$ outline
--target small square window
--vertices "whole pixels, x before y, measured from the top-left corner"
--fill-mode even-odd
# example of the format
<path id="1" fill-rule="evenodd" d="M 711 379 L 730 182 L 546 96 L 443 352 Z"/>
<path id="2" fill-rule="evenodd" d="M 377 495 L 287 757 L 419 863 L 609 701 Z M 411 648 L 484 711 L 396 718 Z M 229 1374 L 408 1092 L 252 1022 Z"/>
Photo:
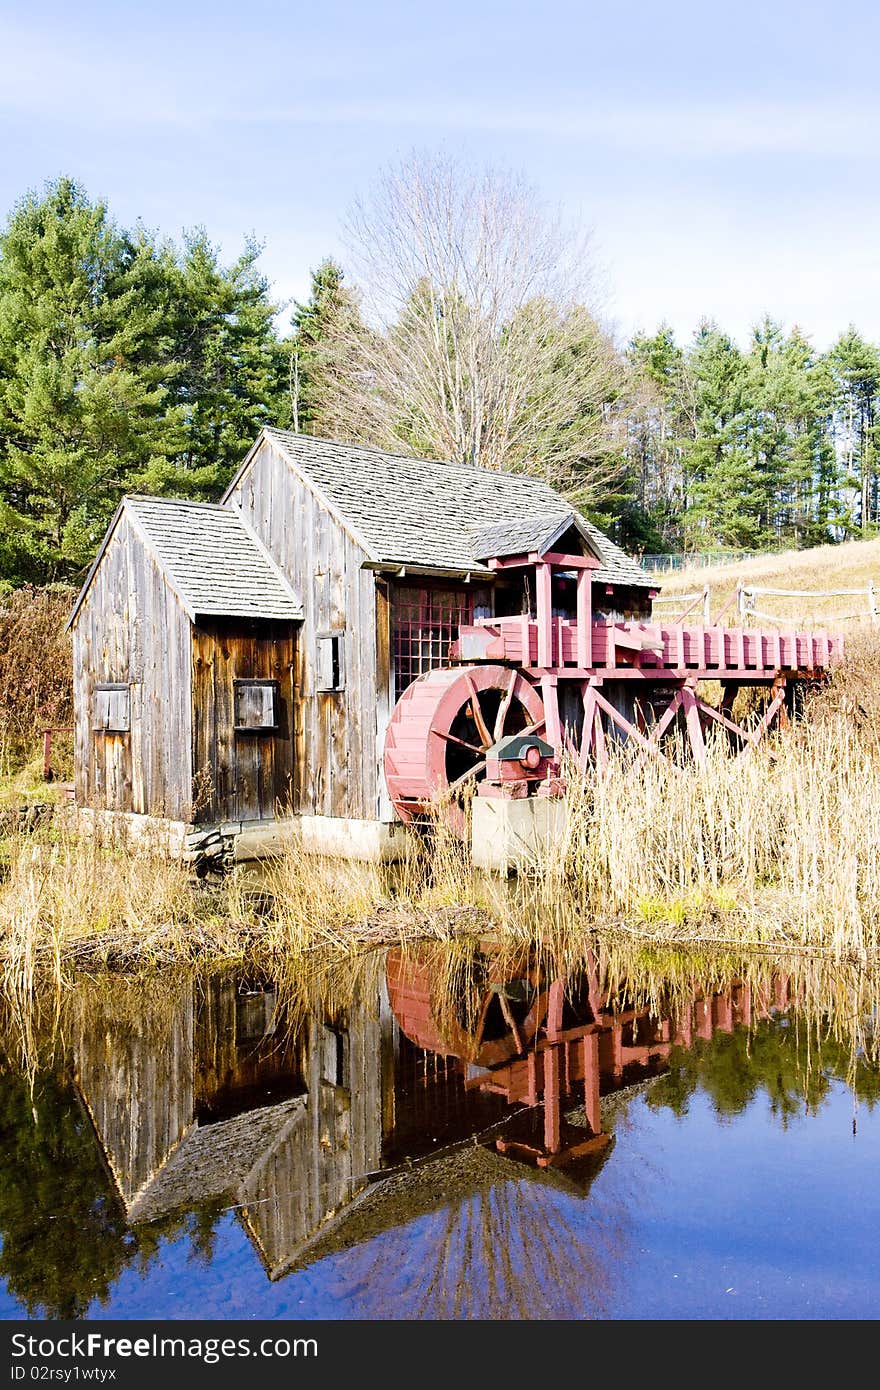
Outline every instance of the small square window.
<path id="1" fill-rule="evenodd" d="M 106 683 L 95 686 L 93 704 L 93 732 L 126 733 L 130 731 L 130 688 L 128 684 L 118 683 Z"/>
<path id="2" fill-rule="evenodd" d="M 278 683 L 273 680 L 261 680 L 242 679 L 234 681 L 234 726 L 236 731 L 243 732 L 265 730 L 275 730 L 278 726 Z"/>
<path id="3" fill-rule="evenodd" d="M 336 633 L 318 634 L 316 641 L 316 664 L 317 668 L 316 687 L 318 691 L 334 691 L 344 689 L 344 647 L 343 643 L 344 635 L 341 631 Z"/>

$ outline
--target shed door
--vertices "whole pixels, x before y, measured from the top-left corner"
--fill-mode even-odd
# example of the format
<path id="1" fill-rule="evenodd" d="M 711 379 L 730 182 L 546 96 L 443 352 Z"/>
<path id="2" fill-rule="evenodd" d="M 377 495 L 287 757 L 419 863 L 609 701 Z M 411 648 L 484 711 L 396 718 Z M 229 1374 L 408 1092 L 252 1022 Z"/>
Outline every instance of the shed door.
<path id="1" fill-rule="evenodd" d="M 271 819 L 288 808 L 292 797 L 293 747 L 292 680 L 295 626 L 228 620 L 194 630 L 194 793 L 196 822 L 249 821 Z"/>

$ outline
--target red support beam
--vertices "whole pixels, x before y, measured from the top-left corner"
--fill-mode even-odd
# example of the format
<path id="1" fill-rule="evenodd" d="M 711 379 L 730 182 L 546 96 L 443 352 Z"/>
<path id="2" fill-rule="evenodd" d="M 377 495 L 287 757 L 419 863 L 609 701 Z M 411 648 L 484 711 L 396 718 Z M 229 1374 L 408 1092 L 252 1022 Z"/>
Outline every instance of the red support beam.
<path id="1" fill-rule="evenodd" d="M 538 564 L 535 571 L 536 588 L 537 662 L 538 666 L 546 670 L 553 668 L 552 572 L 550 567 L 544 564 Z"/>
<path id="2" fill-rule="evenodd" d="M 589 570 L 580 570 L 577 579 L 577 620 L 576 653 L 577 665 L 586 668 L 592 666 L 592 613 L 591 596 L 592 584 Z"/>
<path id="3" fill-rule="evenodd" d="M 744 751 L 744 756 L 758 745 L 784 703 L 786 684 L 785 678 L 781 678 L 774 682 L 773 688 L 776 692 L 756 729 L 748 736 L 747 745 Z"/>
<path id="4" fill-rule="evenodd" d="M 695 692 L 690 684 L 686 684 L 681 691 L 682 706 L 684 711 L 691 747 L 696 764 L 701 767 L 705 765 L 706 748 L 699 708 L 699 704 Z"/>
<path id="5" fill-rule="evenodd" d="M 544 1077 L 544 1145 L 547 1154 L 557 1154 L 561 1148 L 561 1059 L 562 1045 L 557 1045 L 547 1050 L 543 1055 Z"/>
<path id="6" fill-rule="evenodd" d="M 568 569 L 577 569 L 586 572 L 599 568 L 600 564 L 599 560 L 591 556 L 573 555 L 557 552 L 546 552 L 541 559 L 546 563 Z"/>
<path id="7" fill-rule="evenodd" d="M 546 1032 L 548 1039 L 552 1040 L 558 1037 L 562 1029 L 563 1006 L 565 995 L 565 979 L 556 979 L 551 983 L 549 991 L 546 1024 Z"/>
<path id="8" fill-rule="evenodd" d="M 596 1032 L 585 1035 L 583 1039 L 583 1054 L 585 1097 L 585 1117 L 587 1125 L 593 1135 L 599 1134 L 602 1129 L 600 1102 L 599 1040 Z"/>
<path id="9" fill-rule="evenodd" d="M 558 758 L 562 753 L 562 735 L 558 704 L 557 679 L 555 675 L 545 674 L 541 681 L 541 690 L 544 706 L 544 717 L 545 731 L 548 742 L 552 745 Z"/>

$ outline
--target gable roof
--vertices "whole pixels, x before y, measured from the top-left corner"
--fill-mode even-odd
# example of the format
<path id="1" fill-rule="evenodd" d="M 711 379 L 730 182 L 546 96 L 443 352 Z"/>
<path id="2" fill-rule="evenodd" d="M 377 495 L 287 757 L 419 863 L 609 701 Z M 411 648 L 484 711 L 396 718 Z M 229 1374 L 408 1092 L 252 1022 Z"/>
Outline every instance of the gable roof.
<path id="1" fill-rule="evenodd" d="M 128 496 L 121 502 L 68 620 L 68 628 L 74 621 L 121 515 L 125 514 L 155 557 L 190 618 L 217 616 L 287 620 L 302 619 L 303 608 L 283 574 L 237 511 L 220 505 L 143 496 Z"/>
<path id="2" fill-rule="evenodd" d="M 213 1124 L 193 1126 L 151 1178 L 126 1206 L 129 1220 L 133 1222 L 153 1221 L 174 1211 L 189 1209 L 238 1191 L 255 1167 L 274 1150 L 305 1109 L 306 1097 L 297 1096 L 273 1106 L 261 1107 Z"/>
<path id="3" fill-rule="evenodd" d="M 593 580 L 642 587 L 657 587 L 642 568 L 544 482 L 528 475 L 488 471 L 471 465 L 398 456 L 380 450 L 265 427 L 223 500 L 227 500 L 265 437 L 353 534 L 374 565 L 458 573 L 491 573 L 484 561 L 491 557 L 543 548 L 574 524 L 601 562 Z"/>
<path id="4" fill-rule="evenodd" d="M 611 554 L 612 543 L 579 513 L 572 511 L 564 516 L 552 513 L 537 513 L 516 522 L 488 526 L 472 534 L 475 555 L 479 560 L 537 552 L 540 556 L 551 550 L 573 528 L 587 544 L 587 548 L 599 558 L 603 544 L 607 547 L 604 569 L 609 569 L 617 563 L 618 557 Z M 636 562 L 619 552 L 629 568 Z"/>
<path id="5" fill-rule="evenodd" d="M 565 1193 L 569 1197 L 582 1197 L 587 1194 L 557 1168 L 542 1169 L 496 1153 L 494 1149 L 473 1139 L 457 1144 L 439 1156 L 432 1155 L 377 1178 L 329 1217 L 286 1261 L 271 1271 L 270 1277 L 276 1279 L 304 1269 L 332 1255 L 364 1243 L 446 1207 L 453 1207 L 504 1183 L 524 1183 Z"/>

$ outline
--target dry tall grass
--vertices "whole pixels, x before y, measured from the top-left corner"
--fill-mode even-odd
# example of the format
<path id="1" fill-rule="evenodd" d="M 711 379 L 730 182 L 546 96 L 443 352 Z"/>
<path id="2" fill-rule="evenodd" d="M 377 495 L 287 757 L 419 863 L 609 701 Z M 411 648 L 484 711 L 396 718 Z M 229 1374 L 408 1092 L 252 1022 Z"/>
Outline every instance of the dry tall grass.
<path id="1" fill-rule="evenodd" d="M 473 872 L 465 843 L 449 831 L 442 809 L 409 841 L 403 864 L 360 864 L 306 855 L 294 840 L 258 877 L 239 872 L 210 892 L 196 886 L 185 866 L 54 825 L 8 837 L 0 881 L 0 961 L 7 993 L 30 988 L 39 969 L 61 980 L 91 942 L 91 962 L 100 961 L 100 943 L 126 937 L 129 959 L 145 963 L 201 954 L 229 960 L 245 953 L 293 965 L 312 952 L 360 951 L 381 942 L 453 938 L 498 931 L 514 942 L 532 941 L 575 954 L 594 929 L 651 941 L 826 952 L 838 960 L 880 959 L 880 637 L 869 630 L 850 643 L 847 662 L 809 702 L 802 719 L 736 759 L 723 740 L 710 738 L 705 768 L 656 760 L 639 769 L 626 747 L 618 747 L 603 778 L 569 769 L 568 829 L 514 879 Z"/>
<path id="2" fill-rule="evenodd" d="M 784 590 L 817 591 L 860 589 L 865 591 L 871 581 L 880 589 L 880 539 L 816 547 L 808 550 L 771 554 L 727 565 L 688 568 L 659 576 L 661 597 L 698 593 L 706 584 L 710 587 L 712 612 L 717 613 L 732 596 L 739 580 L 747 585 Z M 867 596 L 862 597 L 798 598 L 762 596 L 757 607 L 771 615 L 831 626 L 839 615 L 868 610 Z M 657 606 L 658 615 L 674 616 L 678 610 L 671 603 Z M 728 610 L 726 621 L 735 621 L 735 612 Z M 699 622 L 699 614 L 695 609 L 691 618 Z"/>
<path id="3" fill-rule="evenodd" d="M 566 882 L 585 909 L 601 920 L 611 918 L 680 939 L 727 938 L 758 943 L 818 946 L 836 953 L 873 954 L 880 947 L 880 644 L 874 634 L 862 634 L 846 666 L 836 673 L 828 688 L 811 698 L 801 719 L 744 756 L 732 758 L 724 737 L 711 737 L 704 769 L 657 759 L 638 771 L 627 748 L 619 747 L 604 778 L 569 776 L 569 831 L 556 850 L 556 861 L 537 868 Z"/>
<path id="4" fill-rule="evenodd" d="M 42 729 L 49 727 L 69 726 L 72 722 L 72 671 L 70 638 L 64 629 L 75 591 L 66 587 L 48 589 L 23 588 L 0 598 L 0 777 L 18 770 L 39 752 Z"/>
<path id="5" fill-rule="evenodd" d="M 28 998 L 47 977 L 61 988 L 77 967 L 100 970 L 115 962 L 133 970 L 206 955 L 219 961 L 240 959 L 257 922 L 252 905 L 240 916 L 245 900 L 237 882 L 214 895 L 199 887 L 185 864 L 97 834 L 79 834 L 73 825 L 58 821 L 41 826 L 34 834 L 15 830 L 2 841 L 3 858 L 0 862 L 0 992 L 10 1000 Z"/>

